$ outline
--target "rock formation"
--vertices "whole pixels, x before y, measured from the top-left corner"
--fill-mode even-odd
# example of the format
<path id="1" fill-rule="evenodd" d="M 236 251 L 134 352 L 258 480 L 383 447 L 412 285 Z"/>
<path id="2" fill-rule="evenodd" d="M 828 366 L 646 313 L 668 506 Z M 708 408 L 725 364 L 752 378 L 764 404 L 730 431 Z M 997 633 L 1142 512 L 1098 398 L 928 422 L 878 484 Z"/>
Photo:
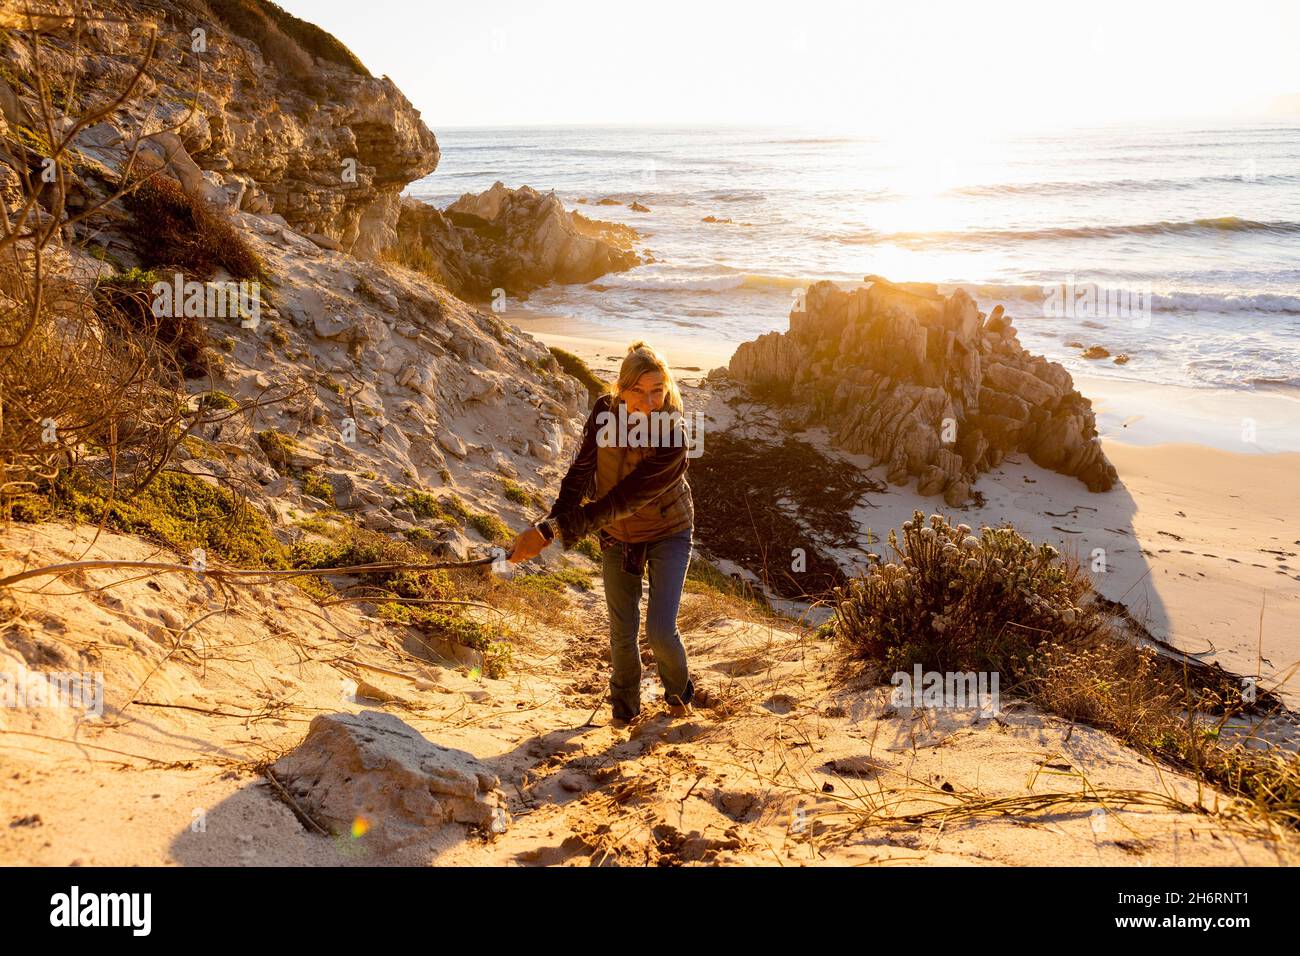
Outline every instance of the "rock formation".
<path id="1" fill-rule="evenodd" d="M 526 296 L 530 291 L 550 283 L 585 283 L 612 271 L 622 271 L 641 263 L 631 244 L 640 237 L 630 227 L 592 220 L 576 212 L 567 212 L 554 193 L 541 193 L 525 185 L 512 190 L 499 181 L 481 195 L 466 194 L 442 212 L 420 201 L 403 199 L 398 229 L 406 258 L 438 272 L 451 290 L 469 298 L 489 298 L 493 289 L 503 289 L 508 296 Z"/>
<path id="2" fill-rule="evenodd" d="M 434 744 L 397 717 L 382 711 L 363 711 L 357 714 L 341 713 L 315 716 L 301 745 L 274 763 L 271 771 L 309 817 L 339 835 L 349 834 L 388 847 L 400 846 L 411 839 L 428 835 L 428 829 L 455 822 L 471 824 L 492 832 L 504 832 L 510 822 L 498 776 L 470 754 Z"/>
<path id="3" fill-rule="evenodd" d="M 217 0 L 207 5 L 161 0 L 149 5 L 148 19 L 158 28 L 158 50 L 135 88 L 135 97 L 149 103 L 147 115 L 114 115 L 84 131 L 78 143 L 90 153 L 122 147 L 141 121 L 153 135 L 141 145 L 169 158 L 172 173 L 193 193 L 244 212 L 281 215 L 294 228 L 361 258 L 373 258 L 395 243 L 399 193 L 406 183 L 432 172 L 440 161 L 437 142 L 417 111 L 387 77 L 374 78 L 338 40 L 272 6 Z M 119 92 L 143 60 L 147 45 L 129 22 L 110 12 L 93 30 L 81 30 L 74 52 L 71 26 L 48 25 L 50 50 L 68 34 L 68 56 L 79 58 L 86 95 L 101 100 Z M 28 76 L 35 67 L 28 43 L 19 41 L 5 53 L 15 77 Z M 0 77 L 0 103 L 18 104 L 9 80 Z M 22 116 L 6 116 L 11 125 L 24 125 Z"/>
<path id="4" fill-rule="evenodd" d="M 802 310 L 791 311 L 789 332 L 771 332 L 738 347 L 727 371 L 767 400 L 796 406 L 789 418 L 801 427 L 824 422 L 836 444 L 853 453 L 868 454 L 888 468 L 888 480 L 901 485 L 916 475 L 921 494 L 942 494 L 951 506 L 967 502 L 976 475 L 998 465 L 1007 454 L 1022 450 L 1043 467 L 1080 478 L 1092 492 L 1110 489 L 1118 477 L 1098 443 L 1092 404 L 1075 389 L 1070 375 L 1062 366 L 1023 350 L 1000 305 L 986 318 L 962 289 L 944 298 L 929 284 L 893 284 L 872 276 L 873 285 L 847 293 L 828 281 L 810 287 Z"/>

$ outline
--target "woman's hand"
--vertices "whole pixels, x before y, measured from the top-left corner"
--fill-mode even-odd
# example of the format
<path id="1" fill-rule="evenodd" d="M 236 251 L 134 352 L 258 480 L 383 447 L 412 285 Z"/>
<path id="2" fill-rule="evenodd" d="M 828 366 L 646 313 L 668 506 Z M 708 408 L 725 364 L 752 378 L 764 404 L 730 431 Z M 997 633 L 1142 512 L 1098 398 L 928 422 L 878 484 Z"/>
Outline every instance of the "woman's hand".
<path id="1" fill-rule="evenodd" d="M 508 560 L 515 564 L 536 557 L 549 544 L 544 535 L 535 527 L 531 526 L 516 537 Z"/>

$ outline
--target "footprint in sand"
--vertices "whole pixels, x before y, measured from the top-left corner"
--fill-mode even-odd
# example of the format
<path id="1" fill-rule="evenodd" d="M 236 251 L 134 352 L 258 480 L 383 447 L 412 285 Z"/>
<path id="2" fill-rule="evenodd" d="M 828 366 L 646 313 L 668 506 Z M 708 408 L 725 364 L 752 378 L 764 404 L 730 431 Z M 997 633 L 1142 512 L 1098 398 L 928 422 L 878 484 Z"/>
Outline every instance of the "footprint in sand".
<path id="1" fill-rule="evenodd" d="M 762 702 L 761 706 L 770 711 L 777 714 L 784 715 L 789 713 L 794 709 L 798 702 L 797 698 L 791 695 L 782 693 L 778 693 L 771 696 Z"/>
<path id="2" fill-rule="evenodd" d="M 714 793 L 712 802 L 718 810 L 734 821 L 740 823 L 747 822 L 753 818 L 762 804 L 757 794 L 746 791 L 736 791 L 718 790 Z"/>

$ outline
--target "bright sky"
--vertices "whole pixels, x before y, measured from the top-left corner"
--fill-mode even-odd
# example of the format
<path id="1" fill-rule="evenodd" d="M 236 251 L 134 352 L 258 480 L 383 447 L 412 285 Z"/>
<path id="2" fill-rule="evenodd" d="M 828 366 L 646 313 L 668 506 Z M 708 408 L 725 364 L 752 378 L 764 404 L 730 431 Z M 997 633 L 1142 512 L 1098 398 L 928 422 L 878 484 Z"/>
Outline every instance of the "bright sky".
<path id="1" fill-rule="evenodd" d="M 375 73 L 390 75 L 435 131 L 448 126 L 643 124 L 799 125 L 856 131 L 917 125 L 1042 128 L 1277 111 L 1282 97 L 1290 97 L 1286 115 L 1300 118 L 1300 3 L 1295 0 L 1149 0 L 1095 0 L 1067 4 L 1044 0 L 903 0 L 899 2 L 660 0 L 644 4 L 615 0 L 442 0 L 279 0 L 281 7 L 334 33 Z"/>

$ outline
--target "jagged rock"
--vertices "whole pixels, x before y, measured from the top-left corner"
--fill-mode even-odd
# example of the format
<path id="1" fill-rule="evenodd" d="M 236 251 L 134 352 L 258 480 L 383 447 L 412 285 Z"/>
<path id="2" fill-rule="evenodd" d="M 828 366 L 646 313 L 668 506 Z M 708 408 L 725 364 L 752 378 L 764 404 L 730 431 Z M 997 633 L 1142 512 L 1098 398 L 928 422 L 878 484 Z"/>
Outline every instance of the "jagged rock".
<path id="1" fill-rule="evenodd" d="M 181 138 L 175 131 L 160 131 L 144 142 L 163 159 L 169 172 L 177 178 L 187 194 L 218 204 L 224 197 L 219 190 L 210 184 L 204 177 L 203 172 L 189 154 Z"/>
<path id="2" fill-rule="evenodd" d="M 525 185 L 513 190 L 499 182 L 481 195 L 465 194 L 443 213 L 414 199 L 403 199 L 397 227 L 401 243 L 422 249 L 436 265 L 450 289 L 458 295 L 480 299 L 491 298 L 494 289 L 504 289 L 506 296 L 525 296 L 534 289 L 550 283 L 584 283 L 610 272 L 627 270 L 641 261 L 631 245 L 639 239 L 635 231 L 625 226 L 591 220 L 575 212 L 567 212 L 554 193 L 541 193 Z"/>
<path id="3" fill-rule="evenodd" d="M 333 490 L 335 505 L 341 510 L 351 510 L 360 506 L 360 502 L 357 498 L 357 488 L 355 480 L 348 473 L 338 472 L 325 473 L 324 477 Z"/>
<path id="4" fill-rule="evenodd" d="M 384 532 L 393 532 L 399 530 L 399 526 L 393 515 L 387 510 L 383 508 L 376 508 L 366 512 L 362 520 L 363 526 L 369 530 Z"/>
<path id="5" fill-rule="evenodd" d="M 436 539 L 425 546 L 433 555 L 457 561 L 466 561 L 469 557 L 472 544 L 466 536 L 456 529 L 448 529 Z"/>
<path id="6" fill-rule="evenodd" d="M 553 462 L 561 455 L 563 444 L 563 432 L 559 424 L 545 419 L 541 424 L 542 435 L 541 440 L 530 440 L 529 445 L 529 452 L 535 457 L 544 462 Z"/>
<path id="7" fill-rule="evenodd" d="M 445 451 L 463 460 L 467 454 L 467 450 L 465 442 L 455 433 L 443 430 L 437 436 L 438 443 Z"/>
<path id="8" fill-rule="evenodd" d="M 341 713 L 315 716 L 301 745 L 272 764 L 274 776 L 309 817 L 339 835 L 353 834 L 357 821 L 364 821 L 361 840 L 391 849 L 429 834 L 430 829 L 453 823 L 464 823 L 498 833 L 506 831 L 510 821 L 498 776 L 471 754 L 434 744 L 393 714 L 366 709 L 358 714 Z"/>
<path id="9" fill-rule="evenodd" d="M 494 465 L 497 472 L 508 478 L 514 478 L 518 476 L 518 472 L 512 461 L 505 455 L 498 450 L 493 457 Z"/>
<path id="10" fill-rule="evenodd" d="M 412 361 L 403 366 L 396 377 L 397 384 L 411 389 L 430 398 L 436 398 L 436 388 L 437 380 L 433 367 L 429 363 L 421 361 Z"/>
<path id="11" fill-rule="evenodd" d="M 288 453 L 289 459 L 288 463 L 294 469 L 302 471 L 308 471 L 316 469 L 326 464 L 324 456 L 301 445 L 296 445 Z"/>
<path id="12" fill-rule="evenodd" d="M 1024 351 L 1000 305 L 983 323 L 973 300 L 962 290 L 944 298 L 932 284 L 894 284 L 870 275 L 871 286 L 846 293 L 830 282 L 817 283 L 807 291 L 803 311 L 791 311 L 789 332 L 771 332 L 738 347 L 725 373 L 750 386 L 756 396 L 780 405 L 802 406 L 790 422 L 827 421 L 834 442 L 852 453 L 868 454 L 885 467 L 887 481 L 902 485 L 915 475 L 919 493 L 944 496 L 949 505 L 965 504 L 977 474 L 999 464 L 1011 451 L 1025 451 L 1039 465 L 1076 476 L 1095 492 L 1110 489 L 1118 477 L 1100 448 L 1091 403 L 1074 389 L 1070 374 L 1060 365 Z"/>
<path id="13" fill-rule="evenodd" d="M 1098 345 L 1093 345 L 1088 348 L 1082 353 L 1082 357 L 1086 359 L 1100 359 L 1110 357 L 1111 353 L 1105 347 Z"/>
<path id="14" fill-rule="evenodd" d="M 325 314 L 316 316 L 313 321 L 314 330 L 317 336 L 324 339 L 331 339 L 339 337 L 350 330 L 352 326 L 351 321 L 345 317 Z"/>
<path id="15" fill-rule="evenodd" d="M 303 234 L 306 238 L 310 240 L 318 246 L 329 250 L 340 251 L 342 247 L 341 243 L 336 239 L 317 233 L 308 232 Z"/>
<path id="16" fill-rule="evenodd" d="M 494 398 L 498 398 L 504 394 L 504 390 L 500 382 L 493 378 L 486 375 L 474 375 L 465 385 L 462 395 L 463 401 L 468 402 L 472 401 L 487 402 Z"/>

